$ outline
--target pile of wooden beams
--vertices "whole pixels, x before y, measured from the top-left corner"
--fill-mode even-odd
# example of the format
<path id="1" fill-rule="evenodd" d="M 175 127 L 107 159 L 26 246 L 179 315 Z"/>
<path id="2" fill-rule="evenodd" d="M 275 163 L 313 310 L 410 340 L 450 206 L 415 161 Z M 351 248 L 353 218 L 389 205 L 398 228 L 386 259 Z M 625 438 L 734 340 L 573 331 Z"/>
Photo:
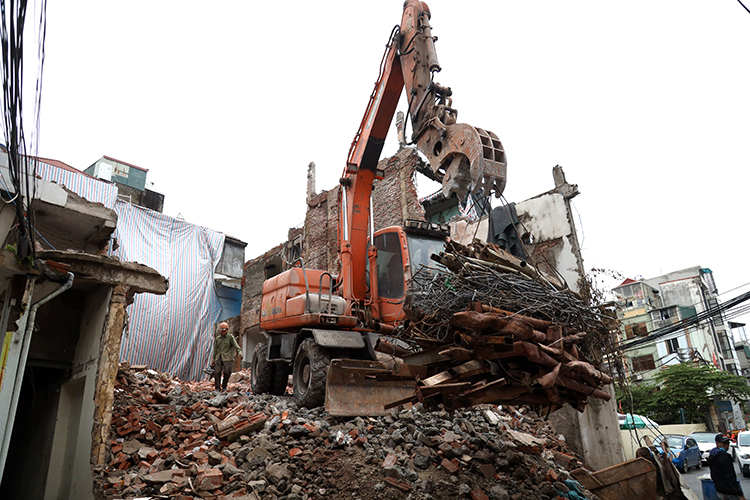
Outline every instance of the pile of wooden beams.
<path id="1" fill-rule="evenodd" d="M 408 303 L 409 321 L 399 336 L 400 340 L 417 348 L 410 354 L 398 353 L 406 366 L 411 368 L 417 382 L 414 396 L 394 402 L 387 407 L 419 402 L 429 406 L 440 404 L 451 410 L 483 403 L 520 403 L 558 407 L 566 402 L 582 412 L 590 397 L 609 401 L 610 395 L 601 388 L 613 380 L 585 355 L 591 352 L 591 336 L 609 335 L 608 327 L 595 310 L 553 277 L 543 276 L 532 267 L 489 244 L 476 242 L 471 248 L 451 243 L 446 253 L 433 257 L 447 269 L 429 274 L 414 289 L 422 291 Z"/>

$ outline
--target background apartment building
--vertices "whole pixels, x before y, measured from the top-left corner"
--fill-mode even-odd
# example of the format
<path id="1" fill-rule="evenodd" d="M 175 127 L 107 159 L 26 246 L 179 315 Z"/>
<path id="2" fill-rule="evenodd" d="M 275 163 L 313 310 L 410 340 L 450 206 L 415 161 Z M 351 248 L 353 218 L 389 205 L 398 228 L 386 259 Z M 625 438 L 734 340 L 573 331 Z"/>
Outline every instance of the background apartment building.
<path id="1" fill-rule="evenodd" d="M 711 269 L 695 266 L 648 279 L 628 279 L 613 289 L 616 299 L 617 313 L 621 323 L 620 339 L 626 359 L 625 364 L 629 379 L 637 383 L 655 383 L 660 368 L 674 364 L 695 361 L 713 364 L 717 369 L 741 376 L 742 371 L 730 329 L 720 306 L 719 296 Z M 737 404 L 728 402 L 717 402 L 718 416 L 729 428 L 745 428 L 735 426 L 734 422 L 743 423 L 742 414 Z"/>

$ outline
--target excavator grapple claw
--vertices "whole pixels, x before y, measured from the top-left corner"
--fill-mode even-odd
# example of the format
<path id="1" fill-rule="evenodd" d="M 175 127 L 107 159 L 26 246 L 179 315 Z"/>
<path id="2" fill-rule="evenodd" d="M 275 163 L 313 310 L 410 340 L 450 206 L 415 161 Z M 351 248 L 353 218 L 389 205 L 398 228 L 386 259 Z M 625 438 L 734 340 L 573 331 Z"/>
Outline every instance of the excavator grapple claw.
<path id="1" fill-rule="evenodd" d="M 505 187 L 507 176 L 507 164 L 504 149 L 498 137 L 492 132 L 465 124 L 455 124 L 437 128 L 429 128 L 419 139 L 417 145 L 419 149 L 428 159 L 436 179 L 443 183 L 442 193 L 448 198 L 454 191 L 461 200 L 465 200 L 468 192 L 479 192 L 487 197 L 492 192 L 499 198 Z"/>

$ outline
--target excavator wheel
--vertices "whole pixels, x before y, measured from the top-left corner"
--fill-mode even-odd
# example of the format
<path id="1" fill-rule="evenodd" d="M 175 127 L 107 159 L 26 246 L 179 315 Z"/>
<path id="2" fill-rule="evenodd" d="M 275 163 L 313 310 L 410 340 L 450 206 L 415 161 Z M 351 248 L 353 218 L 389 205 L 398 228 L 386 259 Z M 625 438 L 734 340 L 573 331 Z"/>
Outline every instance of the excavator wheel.
<path id="1" fill-rule="evenodd" d="M 294 362 L 293 383 L 293 395 L 297 404 L 302 407 L 313 408 L 324 405 L 327 373 L 330 362 L 330 354 L 311 338 L 307 338 L 300 345 Z"/>
<path id="2" fill-rule="evenodd" d="M 288 378 L 291 371 L 288 363 L 281 361 L 272 363 L 273 369 L 273 373 L 270 391 L 269 392 L 273 395 L 281 395 L 285 394 L 288 382 Z"/>
<path id="3" fill-rule="evenodd" d="M 262 342 L 255 345 L 251 368 L 251 386 L 253 394 L 259 395 L 271 392 L 274 372 L 272 363 L 267 360 L 267 342 Z"/>

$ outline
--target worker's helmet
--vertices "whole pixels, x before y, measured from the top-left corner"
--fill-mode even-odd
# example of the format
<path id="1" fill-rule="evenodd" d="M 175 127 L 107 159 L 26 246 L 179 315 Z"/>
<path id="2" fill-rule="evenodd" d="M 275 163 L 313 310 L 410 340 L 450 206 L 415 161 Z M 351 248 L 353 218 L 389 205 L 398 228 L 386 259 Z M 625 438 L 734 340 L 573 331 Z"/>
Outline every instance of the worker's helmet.
<path id="1" fill-rule="evenodd" d="M 228 330 L 229 328 L 229 326 L 227 322 L 221 322 L 219 326 L 219 330 Z"/>

